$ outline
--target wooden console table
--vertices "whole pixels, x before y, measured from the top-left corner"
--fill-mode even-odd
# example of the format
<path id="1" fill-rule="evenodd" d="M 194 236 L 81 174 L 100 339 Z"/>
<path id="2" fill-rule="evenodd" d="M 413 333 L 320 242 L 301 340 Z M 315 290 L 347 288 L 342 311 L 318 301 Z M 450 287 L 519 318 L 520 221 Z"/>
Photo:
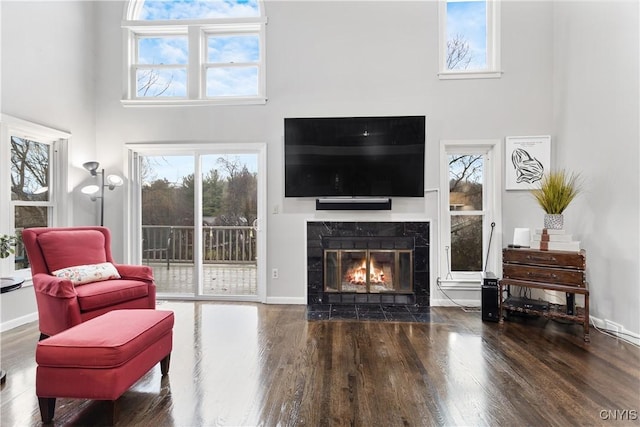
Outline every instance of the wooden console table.
<path id="1" fill-rule="evenodd" d="M 562 319 L 578 323 L 582 323 L 584 331 L 584 341 L 589 342 L 589 293 L 585 276 L 586 262 L 585 251 L 575 252 L 537 250 L 524 248 L 504 248 L 503 253 L 503 277 L 498 283 L 500 323 L 504 321 L 504 310 L 540 315 L 549 318 Z M 533 304 L 522 304 L 522 301 L 514 301 L 511 297 L 510 286 L 557 291 L 564 292 L 567 296 L 568 305 L 549 304 L 546 308 L 537 307 L 534 303 L 538 300 L 530 300 Z M 575 307 L 575 294 L 584 295 L 584 307 Z M 503 298 L 506 290 L 507 297 Z"/>

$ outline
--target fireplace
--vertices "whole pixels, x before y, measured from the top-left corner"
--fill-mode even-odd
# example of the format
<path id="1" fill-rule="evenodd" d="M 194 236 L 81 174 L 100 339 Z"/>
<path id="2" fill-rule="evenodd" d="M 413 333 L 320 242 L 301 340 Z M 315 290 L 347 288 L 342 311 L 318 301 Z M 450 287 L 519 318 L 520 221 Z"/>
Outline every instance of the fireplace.
<path id="1" fill-rule="evenodd" d="M 308 305 L 339 304 L 429 305 L 429 222 L 307 222 L 307 253 Z"/>

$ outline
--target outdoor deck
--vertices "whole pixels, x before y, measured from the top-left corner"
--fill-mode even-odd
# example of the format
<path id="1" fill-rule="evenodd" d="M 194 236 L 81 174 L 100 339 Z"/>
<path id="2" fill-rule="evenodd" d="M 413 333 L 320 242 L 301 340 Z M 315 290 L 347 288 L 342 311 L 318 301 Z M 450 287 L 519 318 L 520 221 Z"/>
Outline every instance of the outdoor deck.
<path id="1" fill-rule="evenodd" d="M 218 263 L 214 264 L 203 264 L 203 296 L 228 296 L 239 295 L 244 296 L 257 294 L 257 269 L 255 264 L 228 264 Z M 194 295 L 193 285 L 194 281 L 194 265 L 183 263 L 171 263 L 168 269 L 164 263 L 153 263 L 148 264 L 153 268 L 158 294 L 183 294 Z"/>

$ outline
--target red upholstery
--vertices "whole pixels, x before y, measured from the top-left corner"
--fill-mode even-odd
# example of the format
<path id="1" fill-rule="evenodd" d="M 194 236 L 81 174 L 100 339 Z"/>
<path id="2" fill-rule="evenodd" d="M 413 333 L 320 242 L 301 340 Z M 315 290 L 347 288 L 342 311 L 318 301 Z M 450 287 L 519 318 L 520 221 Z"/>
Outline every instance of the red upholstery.
<path id="1" fill-rule="evenodd" d="M 63 230 L 59 231 L 49 231 L 38 236 L 37 240 L 40 247 L 49 271 L 50 272 L 69 267 L 107 262 L 107 258 L 105 252 L 105 237 L 100 231 L 94 230 Z"/>
<path id="2" fill-rule="evenodd" d="M 101 400 L 115 400 L 144 375 L 149 369 L 162 360 L 166 361 L 166 370 L 168 370 L 168 361 L 172 348 L 172 330 L 174 323 L 174 312 L 159 310 L 114 310 L 104 315 L 81 324 L 39 342 L 36 351 L 36 361 L 38 365 L 36 373 L 36 395 L 40 398 L 57 398 L 62 397 Z"/>
<path id="3" fill-rule="evenodd" d="M 147 266 L 116 264 L 112 258 L 110 231 L 104 227 L 66 227 L 64 228 L 30 228 L 23 230 L 22 237 L 30 264 L 38 309 L 40 330 L 44 335 L 52 336 L 73 326 L 115 309 L 155 309 L 156 289 L 151 268 Z M 122 278 L 85 284 L 75 287 L 70 280 L 52 276 L 51 272 L 63 268 L 111 261 Z"/>
<path id="4" fill-rule="evenodd" d="M 172 330 L 174 322 L 173 312 L 161 310 L 137 310 L 115 310 L 94 319 L 71 328 L 38 343 L 36 351 L 36 361 L 39 366 L 76 368 L 90 368 L 103 369 L 117 367 L 127 362 L 135 356 L 149 348 L 163 336 Z"/>

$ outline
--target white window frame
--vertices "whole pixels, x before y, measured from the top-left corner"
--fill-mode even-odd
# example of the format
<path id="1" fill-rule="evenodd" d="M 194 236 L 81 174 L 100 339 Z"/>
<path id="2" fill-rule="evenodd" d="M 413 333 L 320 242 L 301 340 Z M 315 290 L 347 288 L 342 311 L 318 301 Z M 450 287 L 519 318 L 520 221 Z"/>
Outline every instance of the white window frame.
<path id="1" fill-rule="evenodd" d="M 486 217 L 483 221 L 483 246 L 482 250 L 483 264 L 483 270 L 486 264 L 486 271 L 496 272 L 501 264 L 501 245 L 502 239 L 501 226 L 502 222 L 501 217 L 502 171 L 501 167 L 502 147 L 500 138 L 488 140 L 440 140 L 440 184 L 440 217 L 439 280 L 441 289 L 480 289 L 482 278 L 482 272 L 461 272 L 449 271 L 451 260 L 446 248 L 451 248 L 449 197 L 449 167 L 448 155 L 453 154 L 480 154 L 484 155 L 483 188 L 483 207 L 482 214 Z M 491 223 L 495 223 L 494 229 L 487 261 L 487 247 L 491 233 Z"/>
<path id="2" fill-rule="evenodd" d="M 486 0 L 487 20 L 487 68 L 484 70 L 448 70 L 446 67 L 447 43 L 447 0 L 439 0 L 439 71 L 438 75 L 440 80 L 459 79 L 470 79 L 499 78 L 502 76 L 500 46 L 500 0 Z"/>
<path id="3" fill-rule="evenodd" d="M 253 18 L 225 18 L 201 20 L 175 20 L 147 21 L 133 20 L 144 0 L 130 0 L 126 8 L 124 19 L 122 23 L 123 35 L 124 68 L 123 73 L 123 96 L 122 105 L 127 106 L 226 105 L 257 105 L 266 103 L 266 88 L 265 41 L 267 20 L 264 14 L 264 4 L 260 0 L 259 5 L 261 16 Z M 258 94 L 254 96 L 240 96 L 206 97 L 206 73 L 207 65 L 206 48 L 206 38 L 208 34 L 245 34 L 249 32 L 259 35 L 260 57 L 257 63 L 258 69 Z M 188 34 L 188 44 L 189 50 L 187 67 L 187 97 L 137 97 L 136 86 L 137 36 L 167 36 Z"/>
<path id="4" fill-rule="evenodd" d="M 68 140 L 72 137 L 69 133 L 23 120 L 4 114 L 0 114 L 0 162 L 2 174 L 0 181 L 0 205 L 11 207 L 7 209 L 0 209 L 0 234 L 14 235 L 15 231 L 15 206 L 45 206 L 49 208 L 48 226 L 63 226 L 68 224 L 69 211 L 68 207 L 67 174 Z M 49 161 L 49 201 L 43 202 L 11 201 L 11 136 L 15 136 L 51 145 Z M 30 269 L 14 270 L 14 254 L 4 259 L 0 259 L 0 276 L 15 276 L 29 279 L 31 274 Z"/>

